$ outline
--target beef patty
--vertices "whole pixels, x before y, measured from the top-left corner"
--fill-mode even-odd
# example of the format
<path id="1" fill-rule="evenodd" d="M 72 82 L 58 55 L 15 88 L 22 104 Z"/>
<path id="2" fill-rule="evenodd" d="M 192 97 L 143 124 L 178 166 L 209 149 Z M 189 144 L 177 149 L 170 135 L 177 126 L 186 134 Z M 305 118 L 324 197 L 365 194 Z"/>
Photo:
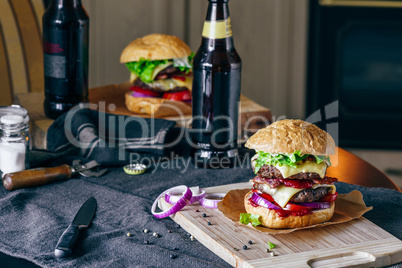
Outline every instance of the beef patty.
<path id="1" fill-rule="evenodd" d="M 271 179 L 278 178 L 283 178 L 282 174 L 281 173 L 276 167 L 272 166 L 266 164 L 260 168 L 257 174 L 258 177 Z M 288 177 L 287 179 L 321 179 L 321 177 L 316 173 L 312 173 L 309 172 L 305 173 L 299 173 Z"/>
<path id="2" fill-rule="evenodd" d="M 304 189 L 301 191 L 295 194 L 290 200 L 292 202 L 300 203 L 315 202 L 317 201 L 326 195 L 331 191 L 331 187 L 319 187 L 315 189 Z M 261 192 L 265 192 L 263 190 L 262 183 L 254 183 L 253 188 Z"/>
<path id="3" fill-rule="evenodd" d="M 172 89 L 167 91 L 163 90 L 164 89 L 150 87 L 149 85 L 143 82 L 138 78 L 134 80 L 134 86 L 135 86 L 149 90 L 150 90 L 161 93 L 168 92 L 172 93 L 177 92 L 184 91 L 189 89 L 185 87 L 176 87 Z"/>
<path id="4" fill-rule="evenodd" d="M 161 79 L 159 78 L 157 77 L 159 76 L 166 75 L 170 76 L 174 74 L 178 74 L 181 73 L 180 70 L 172 65 L 169 66 L 159 72 L 156 78 L 157 79 Z"/>

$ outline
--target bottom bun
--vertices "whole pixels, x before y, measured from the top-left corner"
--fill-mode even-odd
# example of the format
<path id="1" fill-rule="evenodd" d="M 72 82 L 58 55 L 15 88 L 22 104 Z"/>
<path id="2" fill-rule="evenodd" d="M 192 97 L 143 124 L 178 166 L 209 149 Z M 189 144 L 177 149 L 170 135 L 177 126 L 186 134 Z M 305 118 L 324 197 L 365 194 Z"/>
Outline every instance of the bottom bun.
<path id="1" fill-rule="evenodd" d="M 183 102 L 179 101 L 174 101 L 161 98 L 147 98 L 133 97 L 131 92 L 127 92 L 125 96 L 125 100 L 126 106 L 131 112 L 139 114 L 144 114 L 153 115 L 158 117 L 171 116 L 178 116 L 187 114 L 191 114 L 192 110 L 191 106 L 190 106 Z"/>
<path id="2" fill-rule="evenodd" d="M 308 226 L 325 222 L 331 219 L 334 213 L 335 203 L 333 201 L 330 208 L 315 211 L 311 214 L 300 216 L 294 216 L 292 215 L 282 218 L 279 215 L 275 210 L 266 208 L 261 206 L 254 207 L 250 203 L 249 199 L 252 194 L 252 190 L 245 195 L 244 203 L 245 209 L 247 213 L 260 215 L 261 216 L 260 220 L 263 226 L 270 228 L 295 228 Z"/>

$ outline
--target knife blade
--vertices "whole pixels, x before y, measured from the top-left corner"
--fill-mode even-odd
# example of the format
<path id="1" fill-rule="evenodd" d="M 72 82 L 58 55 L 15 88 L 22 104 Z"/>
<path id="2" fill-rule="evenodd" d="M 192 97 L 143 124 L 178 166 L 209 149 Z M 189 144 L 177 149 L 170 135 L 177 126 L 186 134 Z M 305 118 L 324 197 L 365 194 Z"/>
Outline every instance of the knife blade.
<path id="1" fill-rule="evenodd" d="M 95 198 L 91 197 L 82 205 L 72 222 L 68 227 L 63 233 L 57 243 L 56 248 L 54 253 L 57 258 L 62 258 L 70 256 L 72 252 L 72 248 L 73 248 L 77 240 L 79 235 L 79 231 L 88 227 L 92 220 L 95 213 L 97 207 L 97 203 Z"/>

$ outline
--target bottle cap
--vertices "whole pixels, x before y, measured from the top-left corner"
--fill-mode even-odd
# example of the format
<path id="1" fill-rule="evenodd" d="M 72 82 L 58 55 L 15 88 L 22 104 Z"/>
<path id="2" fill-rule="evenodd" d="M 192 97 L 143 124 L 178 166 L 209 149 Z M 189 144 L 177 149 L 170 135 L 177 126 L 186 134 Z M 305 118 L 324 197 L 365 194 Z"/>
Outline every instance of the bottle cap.
<path id="1" fill-rule="evenodd" d="M 16 124 L 20 124 L 24 122 L 24 118 L 22 116 L 18 115 L 5 115 L 0 118 L 0 122 L 3 124 L 11 125 Z"/>
<path id="2" fill-rule="evenodd" d="M 137 175 L 141 174 L 145 172 L 147 168 L 144 164 L 131 164 L 123 167 L 123 171 L 124 170 L 126 174 L 133 175 Z"/>

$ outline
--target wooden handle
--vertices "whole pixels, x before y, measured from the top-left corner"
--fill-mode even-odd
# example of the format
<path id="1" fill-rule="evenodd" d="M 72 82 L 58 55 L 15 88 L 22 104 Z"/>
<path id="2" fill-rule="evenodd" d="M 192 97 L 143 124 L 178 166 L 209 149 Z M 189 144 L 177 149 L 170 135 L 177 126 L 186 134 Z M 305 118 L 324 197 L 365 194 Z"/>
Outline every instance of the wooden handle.
<path id="1" fill-rule="evenodd" d="M 6 189 L 10 191 L 22 188 L 33 187 L 71 178 L 72 174 L 71 167 L 67 165 L 62 165 L 57 167 L 51 168 L 39 168 L 22 171 L 8 174 L 5 174 L 3 180 L 3 184 Z"/>

